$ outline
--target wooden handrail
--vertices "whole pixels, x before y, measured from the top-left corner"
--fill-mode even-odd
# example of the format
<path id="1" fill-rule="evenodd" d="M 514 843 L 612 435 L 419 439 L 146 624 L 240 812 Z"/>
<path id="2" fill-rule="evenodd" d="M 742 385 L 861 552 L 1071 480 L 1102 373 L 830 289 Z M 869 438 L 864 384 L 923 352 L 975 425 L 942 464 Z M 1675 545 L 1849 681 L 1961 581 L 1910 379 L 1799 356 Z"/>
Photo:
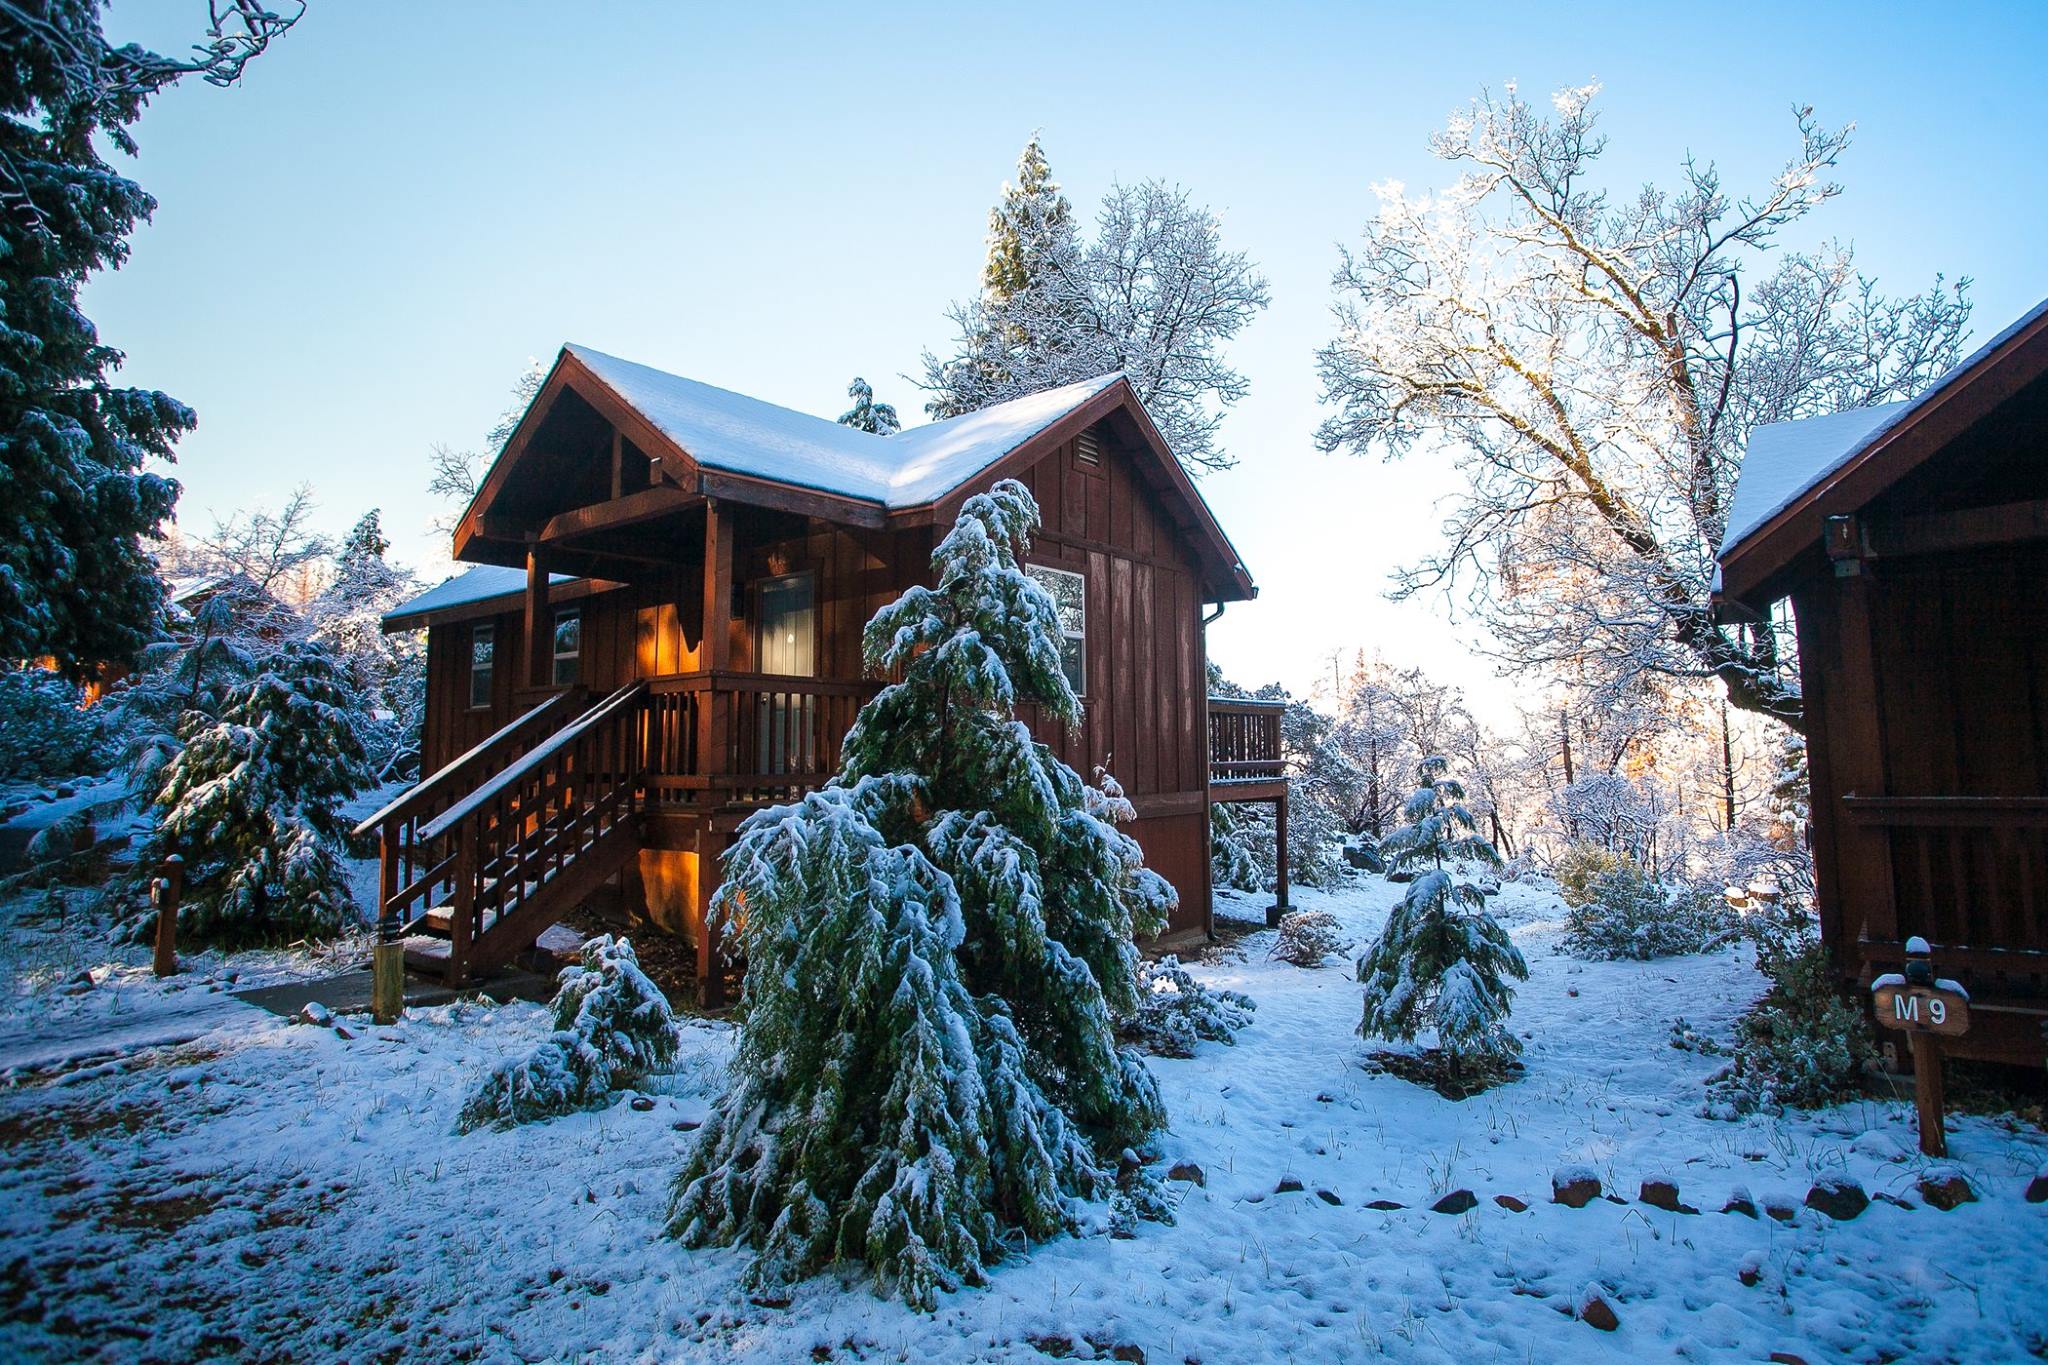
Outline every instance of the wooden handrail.
<path id="1" fill-rule="evenodd" d="M 1207 701 L 1212 712 L 1247 714 L 1284 711 L 1287 705 L 1285 701 L 1273 699 L 1225 697 L 1211 695 Z"/>
<path id="2" fill-rule="evenodd" d="M 527 776 L 530 772 L 600 722 L 629 704 L 637 702 L 646 690 L 646 684 L 637 680 L 623 686 L 479 786 L 420 829 L 418 838 L 425 842 L 441 837 L 499 794 Z"/>
<path id="3" fill-rule="evenodd" d="M 655 677 L 645 680 L 651 694 L 663 695 L 681 692 L 730 691 L 761 691 L 829 696 L 862 696 L 881 686 L 877 682 L 821 678 L 804 675 L 783 675 L 722 670 L 707 670 Z"/>
<path id="4" fill-rule="evenodd" d="M 460 771 L 482 759 L 492 750 L 509 742 L 525 729 L 551 716 L 557 709 L 565 709 L 580 697 L 581 689 L 574 688 L 554 695 L 518 716 L 428 777 L 415 784 L 378 811 L 360 822 L 353 831 L 355 837 L 364 837 L 388 820 L 398 817 L 437 794 L 443 786 L 452 783 Z"/>

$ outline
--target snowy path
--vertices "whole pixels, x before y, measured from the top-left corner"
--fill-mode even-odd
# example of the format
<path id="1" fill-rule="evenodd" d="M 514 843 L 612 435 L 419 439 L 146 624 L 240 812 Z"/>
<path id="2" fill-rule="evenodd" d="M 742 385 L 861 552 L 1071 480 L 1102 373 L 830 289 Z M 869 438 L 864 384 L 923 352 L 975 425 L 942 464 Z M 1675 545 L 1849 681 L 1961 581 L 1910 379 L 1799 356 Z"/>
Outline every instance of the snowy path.
<path id="1" fill-rule="evenodd" d="M 740 1255 L 686 1252 L 658 1235 L 668 1179 L 717 1085 L 728 1032 L 693 1026 L 683 1067 L 644 1113 L 626 1106 L 506 1133 L 450 1134 L 463 1091 L 485 1065 L 539 1037 L 546 1013 L 536 1006 L 434 1008 L 351 1039 L 251 1011 L 184 1047 L 147 1050 L 114 1065 L 0 1092 L 0 1357 L 184 1360 L 209 1353 L 321 1360 L 1041 1360 L 1138 1347 L 1149 1362 L 1686 1360 L 2009 1361 L 2048 1348 L 2048 1209 L 2018 1196 L 2048 1152 L 2040 1132 L 1979 1118 L 1958 1123 L 1951 1146 L 1985 1199 L 1950 1213 L 1878 1202 L 1851 1223 L 1802 1210 L 1790 1224 L 1716 1212 L 1737 1188 L 1798 1202 L 1817 1175 L 1840 1173 L 1918 1205 L 1907 1106 L 1873 1101 L 1787 1121 L 1713 1122 L 1696 1114 L 1712 1061 L 1667 1046 L 1674 1017 L 1718 1034 L 1759 985 L 1742 953 L 1643 964 L 1584 965 L 1555 954 L 1547 898 L 1510 886 L 1501 906 L 1532 966 L 1514 1018 L 1530 1039 L 1524 1078 L 1462 1104 L 1361 1067 L 1357 989 L 1337 962 L 1309 972 L 1265 960 L 1266 934 L 1197 974 L 1253 995 L 1259 1015 L 1234 1048 L 1208 1044 L 1191 1060 L 1154 1062 L 1174 1120 L 1165 1153 L 1203 1166 L 1207 1187 L 1185 1186 L 1177 1226 L 1048 1243 L 1000 1268 L 990 1288 L 947 1296 L 930 1318 L 831 1279 L 803 1285 L 787 1307 L 751 1303 L 737 1288 Z M 1377 925 L 1396 889 L 1370 879 L 1303 903 L 1333 910 L 1361 937 Z M 1585 1163 L 1631 1202 L 1567 1209 L 1547 1202 L 1552 1171 Z M 1702 1215 L 1668 1213 L 1633 1202 L 1642 1178 L 1668 1174 Z M 1597 1279 L 1621 1321 L 1608 1335 L 1564 1312 Z M 1436 1196 L 1463 1187 L 1480 1201 L 1464 1216 L 1429 1212 Z"/>

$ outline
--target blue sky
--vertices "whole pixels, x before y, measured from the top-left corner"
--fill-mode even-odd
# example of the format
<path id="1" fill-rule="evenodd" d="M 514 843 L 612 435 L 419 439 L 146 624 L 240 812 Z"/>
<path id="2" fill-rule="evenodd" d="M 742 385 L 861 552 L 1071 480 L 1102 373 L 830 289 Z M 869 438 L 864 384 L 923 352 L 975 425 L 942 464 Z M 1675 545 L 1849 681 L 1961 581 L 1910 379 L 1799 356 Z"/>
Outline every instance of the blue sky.
<path id="1" fill-rule="evenodd" d="M 1813 221 L 1814 235 L 1853 241 L 1861 266 L 1896 292 L 1924 287 L 1937 271 L 1974 276 L 1979 339 L 2048 295 L 2041 225 L 2048 212 L 2046 5 L 1528 6 L 1313 5 L 709 6 L 614 0 L 598 6 L 314 0 L 308 17 L 231 91 L 195 85 L 162 96 L 143 119 L 133 172 L 161 203 L 127 267 L 87 288 L 88 311 L 128 357 L 126 379 L 170 391 L 201 413 L 176 466 L 188 525 L 312 484 L 329 530 L 378 505 L 404 559 L 432 566 L 447 550 L 427 534 L 426 455 L 433 443 L 477 444 L 521 368 L 570 339 L 808 411 L 836 415 L 855 372 L 912 414 L 918 353 L 949 340 L 943 309 L 975 285 L 987 211 L 1029 133 L 1041 130 L 1057 178 L 1085 214 L 1113 178 L 1163 177 L 1188 186 L 1271 278 L 1273 303 L 1231 352 L 1253 387 L 1223 431 L 1241 466 L 1202 485 L 1263 590 L 1211 630 L 1211 654 L 1243 682 L 1327 677 L 1331 649 L 1375 648 L 1463 684 L 1492 719 L 1513 702 L 1440 598 L 1395 606 L 1382 599 L 1387 571 L 1431 546 L 1446 471 L 1426 458 L 1395 465 L 1316 453 L 1313 353 L 1329 332 L 1329 270 L 1372 209 L 1372 182 L 1445 183 L 1426 137 L 1481 88 L 1516 79 L 1529 94 L 1600 80 L 1611 185 L 1668 180 L 1686 151 L 1717 160 L 1736 189 L 1766 178 L 1793 148 L 1792 103 L 1860 129 L 1839 176 L 1849 191 Z M 122 0 L 108 16 L 111 35 L 174 48 L 196 35 L 199 0 Z"/>

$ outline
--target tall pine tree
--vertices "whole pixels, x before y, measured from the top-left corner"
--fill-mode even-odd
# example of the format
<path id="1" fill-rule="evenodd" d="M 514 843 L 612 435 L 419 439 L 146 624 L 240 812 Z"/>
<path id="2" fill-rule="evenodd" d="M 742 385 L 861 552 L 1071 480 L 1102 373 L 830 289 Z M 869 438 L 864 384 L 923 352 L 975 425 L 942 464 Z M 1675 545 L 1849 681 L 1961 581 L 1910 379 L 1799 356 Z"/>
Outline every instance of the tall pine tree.
<path id="1" fill-rule="evenodd" d="M 1404 826 L 1383 840 L 1380 850 L 1390 872 L 1415 874 L 1375 944 L 1358 962 L 1357 975 L 1365 987 L 1361 1035 L 1408 1041 L 1424 1027 L 1433 1028 L 1454 1082 L 1474 1062 L 1500 1064 L 1514 1058 L 1520 1044 L 1505 1025 L 1513 995 L 1503 977 L 1528 978 L 1526 963 L 1501 926 L 1486 912 L 1484 896 L 1475 884 L 1455 880 L 1452 874 L 1460 862 L 1498 868 L 1501 860 L 1491 844 L 1477 835 L 1462 785 L 1449 777 L 1447 760 L 1432 755 L 1419 764 L 1419 785 L 1403 807 Z"/>
<path id="2" fill-rule="evenodd" d="M 1008 480 L 970 500 L 932 558 L 937 587 L 912 589 L 870 622 L 863 642 L 870 666 L 901 675 L 860 712 L 834 781 L 801 802 L 752 815 L 730 853 L 715 912 L 736 927 L 748 966 L 733 1081 L 678 1179 L 669 1229 L 690 1245 L 747 1243 L 757 1250 L 751 1282 L 771 1286 L 841 1260 L 863 1263 L 915 1306 L 930 1307 L 938 1290 L 979 1281 L 1013 1234 L 1040 1240 L 1079 1223 L 1079 1203 L 1115 1194 L 1117 1157 L 1165 1123 L 1157 1088 L 1139 1058 L 1116 1047 L 1114 1020 L 1137 1010 L 1135 933 L 1157 932 L 1173 902 L 1172 888 L 1144 867 L 1138 846 L 1100 814 L 1107 805 L 1013 715 L 1026 702 L 1065 722 L 1080 712 L 1060 664 L 1056 608 L 1019 565 L 1038 510 L 1023 486 Z"/>
<path id="3" fill-rule="evenodd" d="M 175 442 L 197 422 L 191 409 L 158 391 L 115 386 L 108 376 L 122 359 L 79 309 L 78 289 L 90 275 L 124 262 L 133 226 L 154 212 L 152 197 L 101 159 L 95 136 L 131 155 L 137 150 L 130 130 L 151 94 L 189 73 L 223 85 L 297 17 L 282 18 L 253 3 L 217 6 L 208 42 L 187 59 L 169 59 L 135 46 L 109 47 L 100 25 L 101 0 L 50 0 L 26 7 L 0 6 L 0 346 L 0 658 L 47 657 L 75 675 L 101 661 L 130 659 L 152 636 L 163 604 L 163 588 L 141 538 L 158 536 L 176 501 L 177 484 L 144 469 L 149 458 L 170 460 Z"/>

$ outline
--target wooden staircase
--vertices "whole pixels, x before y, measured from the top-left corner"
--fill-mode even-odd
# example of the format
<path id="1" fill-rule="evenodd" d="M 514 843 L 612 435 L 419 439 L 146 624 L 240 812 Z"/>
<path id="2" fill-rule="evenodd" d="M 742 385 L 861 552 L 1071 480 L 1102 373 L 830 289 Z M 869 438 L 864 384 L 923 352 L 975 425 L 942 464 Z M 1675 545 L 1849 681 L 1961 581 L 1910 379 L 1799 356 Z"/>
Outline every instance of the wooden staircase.
<path id="1" fill-rule="evenodd" d="M 645 802 L 646 685 L 636 680 L 588 706 L 579 690 L 558 694 L 529 711 L 362 823 L 356 833 L 377 832 L 381 854 L 380 936 L 405 942 L 407 967 L 459 984 L 505 964 L 530 949 L 540 934 L 619 871 L 640 847 L 639 818 Z"/>

